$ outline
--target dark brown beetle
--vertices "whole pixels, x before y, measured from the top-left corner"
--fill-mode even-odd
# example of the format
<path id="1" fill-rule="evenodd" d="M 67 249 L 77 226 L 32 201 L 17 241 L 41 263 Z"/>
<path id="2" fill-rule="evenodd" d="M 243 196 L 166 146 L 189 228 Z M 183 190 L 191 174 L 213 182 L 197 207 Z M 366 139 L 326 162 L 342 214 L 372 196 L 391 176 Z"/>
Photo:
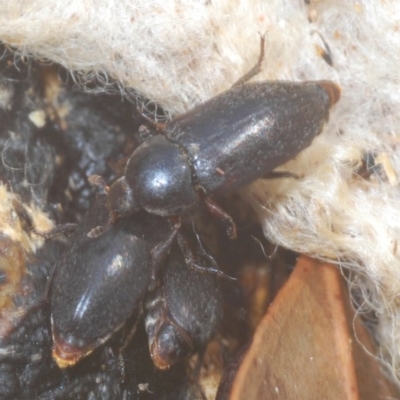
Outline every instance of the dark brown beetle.
<path id="1" fill-rule="evenodd" d="M 170 253 L 162 272 L 162 277 L 156 289 L 148 294 L 145 308 L 146 312 L 145 321 L 146 329 L 149 339 L 149 347 L 154 364 L 161 369 L 169 368 L 173 364 L 205 346 L 213 336 L 222 317 L 222 297 L 218 277 L 214 274 L 207 273 L 207 269 L 213 269 L 215 261 L 204 253 L 198 244 L 194 253 L 197 263 L 206 269 L 202 272 L 188 267 L 179 245 L 175 244 Z"/>
<path id="2" fill-rule="evenodd" d="M 105 205 L 105 196 L 100 196 L 77 228 L 70 240 L 70 247 L 63 255 L 57 265 L 51 283 L 51 315 L 53 342 L 53 357 L 61 368 L 73 365 L 109 338 L 126 320 L 134 311 L 147 290 L 155 270 L 167 253 L 177 230 L 166 219 L 142 212 L 127 220 L 120 220 L 102 235 L 96 238 L 91 238 L 86 235 L 97 223 L 108 220 L 108 211 Z"/>
<path id="3" fill-rule="evenodd" d="M 123 176 L 113 183 L 108 193 L 111 221 L 143 210 L 161 216 L 178 215 L 190 209 L 202 199 L 209 210 L 229 225 L 228 233 L 232 237 L 236 236 L 235 226 L 231 218 L 211 198 L 231 192 L 264 176 L 305 149 L 322 130 L 324 123 L 328 120 L 330 107 L 337 102 L 340 96 L 340 89 L 335 83 L 328 81 L 318 81 L 300 82 L 269 81 L 239 84 L 167 123 L 162 135 L 156 135 L 138 147 L 129 159 Z"/>

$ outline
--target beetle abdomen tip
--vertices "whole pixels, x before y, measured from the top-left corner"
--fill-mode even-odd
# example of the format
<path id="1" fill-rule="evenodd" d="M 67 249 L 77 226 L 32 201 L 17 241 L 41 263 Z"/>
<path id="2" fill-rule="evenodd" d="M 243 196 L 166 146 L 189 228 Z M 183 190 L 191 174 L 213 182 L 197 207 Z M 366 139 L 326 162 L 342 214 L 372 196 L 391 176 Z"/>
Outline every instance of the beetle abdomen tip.
<path id="1" fill-rule="evenodd" d="M 326 80 L 322 80 L 317 82 L 327 93 L 329 97 L 330 101 L 330 107 L 331 107 L 340 99 L 341 93 L 341 87 L 337 84 L 331 81 Z"/>
<path id="2" fill-rule="evenodd" d="M 78 349 L 72 347 L 66 343 L 58 343 L 54 342 L 52 353 L 52 357 L 59 367 L 59 368 L 63 369 L 75 365 L 85 354 Z"/>

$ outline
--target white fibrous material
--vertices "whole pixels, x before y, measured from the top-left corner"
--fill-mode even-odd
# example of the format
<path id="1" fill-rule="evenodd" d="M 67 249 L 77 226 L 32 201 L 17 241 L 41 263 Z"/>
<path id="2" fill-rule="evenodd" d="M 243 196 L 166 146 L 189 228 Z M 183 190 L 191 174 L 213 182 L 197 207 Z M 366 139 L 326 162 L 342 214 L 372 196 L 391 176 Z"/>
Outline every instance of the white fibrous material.
<path id="1" fill-rule="evenodd" d="M 226 89 L 256 62 L 259 51 L 259 33 L 266 33 L 265 59 L 262 72 L 255 79 L 313 80 L 331 79 L 342 87 L 342 97 L 332 109 L 329 123 L 312 145 L 283 168 L 300 175 L 300 179 L 262 180 L 243 191 L 243 195 L 255 208 L 263 225 L 266 236 L 272 241 L 294 250 L 339 263 L 353 272 L 353 286 L 362 297 L 358 301 L 361 311 L 373 310 L 379 321 L 377 333 L 383 358 L 400 384 L 400 209 L 399 204 L 400 146 L 400 8 L 397 0 L 351 2 L 344 0 L 285 1 L 227 0 L 197 1 L 72 0 L 67 3 L 53 0 L 0 0 L 0 39 L 16 48 L 18 53 L 58 62 L 70 70 L 82 86 L 97 81 L 99 90 L 121 90 L 128 95 L 140 94 L 163 107 L 172 116 Z M 325 59 L 330 54 L 332 67 Z"/>

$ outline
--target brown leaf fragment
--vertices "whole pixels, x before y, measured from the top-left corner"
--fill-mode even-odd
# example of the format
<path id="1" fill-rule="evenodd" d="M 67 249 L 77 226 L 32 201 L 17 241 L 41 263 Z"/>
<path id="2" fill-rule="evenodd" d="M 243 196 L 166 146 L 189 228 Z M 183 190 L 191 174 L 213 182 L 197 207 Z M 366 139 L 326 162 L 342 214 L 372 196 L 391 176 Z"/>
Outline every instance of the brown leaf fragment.
<path id="1" fill-rule="evenodd" d="M 257 329 L 252 343 L 236 373 L 230 393 L 229 400 L 292 399 L 312 400 L 317 399 L 335 400 L 339 399 L 354 400 L 359 399 L 400 398 L 395 388 L 382 373 L 379 364 L 372 355 L 376 351 L 371 338 L 359 318 L 354 316 L 347 289 L 338 269 L 334 266 L 303 256 L 299 260 L 294 271 L 270 307 Z M 368 349 L 369 355 L 364 348 Z"/>

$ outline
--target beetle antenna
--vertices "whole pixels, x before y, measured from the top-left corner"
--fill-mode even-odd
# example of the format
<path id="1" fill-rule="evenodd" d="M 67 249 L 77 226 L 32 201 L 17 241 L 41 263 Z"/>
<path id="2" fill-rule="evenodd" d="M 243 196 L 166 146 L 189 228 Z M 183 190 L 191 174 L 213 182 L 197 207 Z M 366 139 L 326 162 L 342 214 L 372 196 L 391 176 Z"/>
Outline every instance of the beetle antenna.
<path id="1" fill-rule="evenodd" d="M 265 53 L 265 40 L 266 32 L 263 34 L 259 33 L 260 37 L 260 48 L 259 57 L 255 65 L 246 73 L 233 84 L 232 87 L 234 87 L 242 85 L 252 78 L 253 77 L 258 74 L 262 71 L 262 64 L 264 59 Z"/>

